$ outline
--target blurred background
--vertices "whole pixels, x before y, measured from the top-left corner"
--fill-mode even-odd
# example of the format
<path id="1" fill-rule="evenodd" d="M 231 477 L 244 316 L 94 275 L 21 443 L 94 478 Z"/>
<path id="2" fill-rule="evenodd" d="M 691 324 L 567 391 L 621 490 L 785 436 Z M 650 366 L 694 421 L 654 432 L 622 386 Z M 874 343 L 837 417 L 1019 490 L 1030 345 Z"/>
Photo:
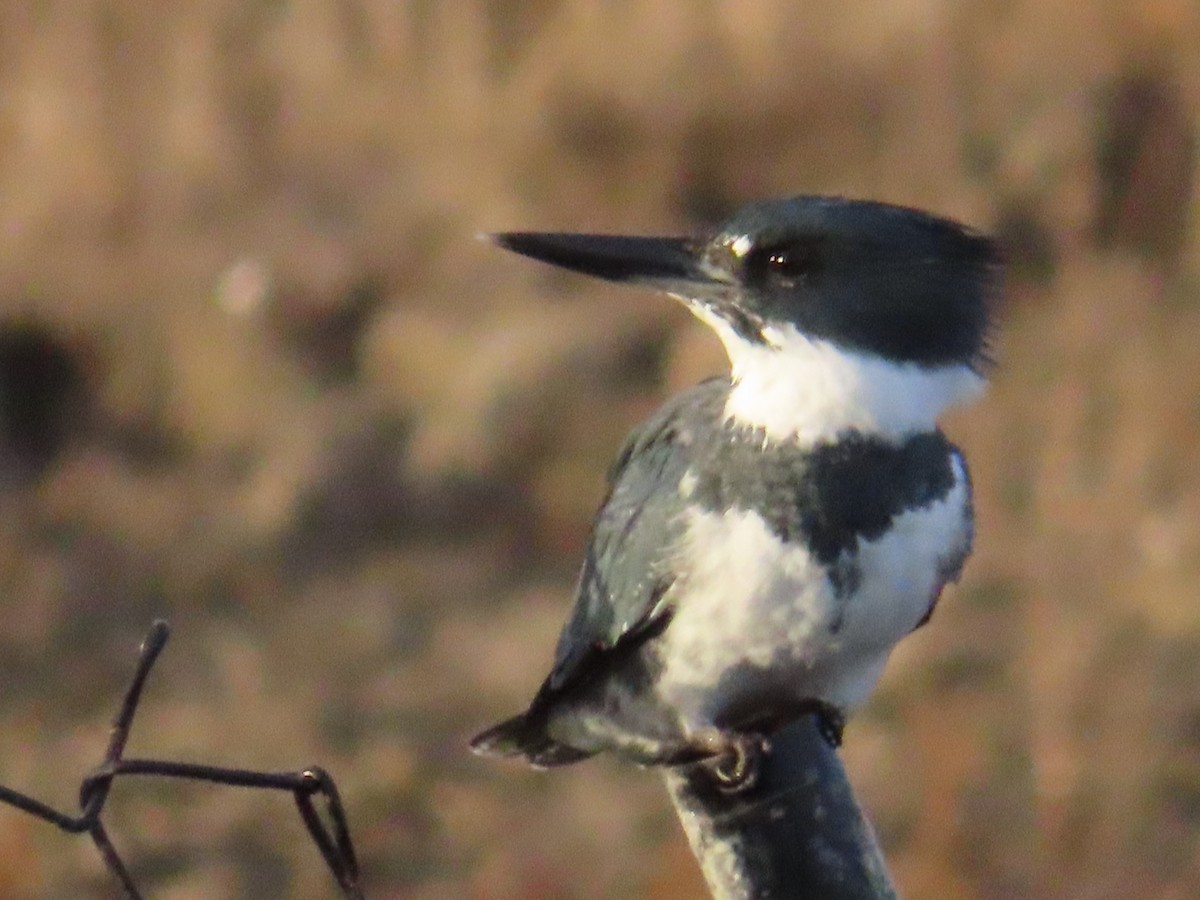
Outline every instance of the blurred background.
<path id="1" fill-rule="evenodd" d="M 914 898 L 1187 898 L 1200 895 L 1200 248 L 1195 171 L 1200 88 L 1200 7 L 1191 0 L 1017 0 L 585 2 L 581 0 L 226 0 L 165 6 L 136 0 L 47 0 L 0 5 L 0 781 L 70 808 L 81 776 L 97 763 L 142 635 L 158 615 L 175 626 L 138 718 L 129 754 L 275 769 L 322 763 L 339 779 L 373 898 L 693 898 L 703 890 L 657 776 L 603 760 L 547 774 L 470 757 L 468 736 L 526 703 L 547 669 L 607 465 L 628 429 L 671 392 L 725 367 L 717 341 L 668 300 L 551 271 L 476 241 L 477 231 L 520 228 L 672 233 L 700 230 L 744 200 L 806 191 L 917 204 L 999 235 L 1012 261 L 994 385 L 986 401 L 945 422 L 974 464 L 980 539 L 964 581 L 895 656 L 876 699 L 849 727 L 844 756 L 905 895 Z M 165 898 L 332 898 L 336 892 L 286 796 L 131 780 L 116 786 L 106 821 L 146 893 Z M 0 898 L 113 897 L 116 890 L 93 848 L 13 810 L 0 809 Z"/>

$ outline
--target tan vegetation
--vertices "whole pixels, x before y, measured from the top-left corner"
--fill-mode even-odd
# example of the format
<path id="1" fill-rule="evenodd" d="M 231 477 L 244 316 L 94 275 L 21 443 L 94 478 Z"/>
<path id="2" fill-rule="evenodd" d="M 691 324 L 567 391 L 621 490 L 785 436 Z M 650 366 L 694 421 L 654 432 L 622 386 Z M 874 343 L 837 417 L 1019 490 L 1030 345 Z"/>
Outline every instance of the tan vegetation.
<path id="1" fill-rule="evenodd" d="M 946 424 L 974 461 L 981 523 L 976 557 L 931 624 L 898 652 L 875 703 L 848 728 L 845 756 L 907 897 L 1187 898 L 1200 894 L 1200 261 L 1194 164 L 1200 96 L 1200 7 L 1189 0 L 893 3 L 767 0 L 589 3 L 584 0 L 225 0 L 164 6 L 130 0 L 0 6 L 0 781 L 69 807 L 79 777 L 96 763 L 138 639 L 159 614 L 176 627 L 136 727 L 131 753 L 277 769 L 320 761 L 340 780 L 373 898 L 695 897 L 699 883 L 656 777 L 604 761 L 543 775 L 470 758 L 465 738 L 527 699 L 547 665 L 605 468 L 625 432 L 669 392 L 723 366 L 717 343 L 667 301 L 544 270 L 473 240 L 481 229 L 544 228 L 666 232 L 697 229 L 744 199 L 797 192 L 839 193 L 920 205 L 1001 234 L 1013 267 L 993 389 L 986 402 Z M 144 888 L 155 897 L 332 897 L 335 891 L 285 797 L 130 781 L 114 792 L 110 826 Z M 109 897 L 114 889 L 89 846 L 0 808 L 0 897 Z"/>

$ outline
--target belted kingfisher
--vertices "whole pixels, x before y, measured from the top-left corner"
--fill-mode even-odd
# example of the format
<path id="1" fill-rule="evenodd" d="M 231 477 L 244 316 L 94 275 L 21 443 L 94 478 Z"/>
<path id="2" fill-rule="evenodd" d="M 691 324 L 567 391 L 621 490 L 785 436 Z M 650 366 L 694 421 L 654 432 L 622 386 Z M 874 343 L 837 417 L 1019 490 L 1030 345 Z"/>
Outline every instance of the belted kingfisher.
<path id="1" fill-rule="evenodd" d="M 895 643 L 928 621 L 944 585 L 958 579 L 974 539 L 971 485 L 963 456 L 936 426 L 943 409 L 979 396 L 989 367 L 988 338 L 1001 265 L 995 244 L 967 227 L 914 209 L 840 198 L 801 196 L 750 204 L 704 239 L 519 232 L 492 235 L 503 248 L 570 270 L 668 292 L 717 333 L 730 358 L 731 375 L 708 380 L 674 397 L 629 436 L 611 469 L 578 581 L 575 607 L 559 638 L 553 668 L 526 711 L 476 736 L 471 747 L 483 755 L 522 756 L 539 768 L 572 763 L 606 750 L 647 765 L 742 762 L 776 729 L 812 712 L 829 742 L 839 745 L 845 715 L 866 701 Z"/>

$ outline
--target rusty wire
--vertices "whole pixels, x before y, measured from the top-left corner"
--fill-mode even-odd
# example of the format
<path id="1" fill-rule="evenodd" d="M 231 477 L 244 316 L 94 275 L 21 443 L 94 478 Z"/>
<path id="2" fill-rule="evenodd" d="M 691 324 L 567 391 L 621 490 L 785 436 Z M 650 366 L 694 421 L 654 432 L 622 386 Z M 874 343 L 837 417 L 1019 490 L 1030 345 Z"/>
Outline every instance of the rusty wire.
<path id="1" fill-rule="evenodd" d="M 346 900 L 362 900 L 358 866 L 345 812 L 333 778 L 319 766 L 291 772 L 269 772 L 150 759 L 125 759 L 124 752 L 147 676 L 169 638 L 170 630 L 166 621 L 156 621 L 141 646 L 137 667 L 114 722 L 105 756 L 100 765 L 82 780 L 79 792 L 80 813 L 76 816 L 59 811 L 30 796 L 0 785 L 0 802 L 51 823 L 71 834 L 87 833 L 103 857 L 106 866 L 121 885 L 129 900 L 141 900 L 141 894 L 100 818 L 114 780 L 119 777 L 142 776 L 183 779 L 231 786 L 292 792 L 304 824 Z M 323 811 L 313 800 L 323 798 Z"/>

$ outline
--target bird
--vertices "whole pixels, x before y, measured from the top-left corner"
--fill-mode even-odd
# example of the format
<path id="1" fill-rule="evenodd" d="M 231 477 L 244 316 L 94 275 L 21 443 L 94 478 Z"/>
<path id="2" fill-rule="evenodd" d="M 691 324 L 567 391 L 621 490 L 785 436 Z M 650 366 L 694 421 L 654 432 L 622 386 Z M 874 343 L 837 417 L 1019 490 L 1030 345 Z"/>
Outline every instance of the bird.
<path id="1" fill-rule="evenodd" d="M 669 294 L 715 332 L 729 357 L 730 370 L 673 396 L 629 435 L 612 465 L 579 573 L 573 609 L 561 632 L 551 670 L 525 711 L 475 736 L 470 747 L 482 756 L 519 757 L 538 769 L 570 764 L 606 751 L 643 766 L 680 766 L 704 761 L 731 783 L 741 779 L 778 729 L 810 714 L 830 746 L 840 746 L 847 716 L 867 701 L 895 644 L 928 622 L 945 585 L 958 580 L 974 541 L 972 485 L 964 456 L 936 424 L 944 409 L 978 399 L 995 364 L 990 347 L 1004 260 L 995 242 L 973 228 L 917 209 L 868 200 L 804 195 L 752 202 L 703 235 L 674 237 L 506 231 L 488 236 L 502 248 L 574 272 Z"/>

